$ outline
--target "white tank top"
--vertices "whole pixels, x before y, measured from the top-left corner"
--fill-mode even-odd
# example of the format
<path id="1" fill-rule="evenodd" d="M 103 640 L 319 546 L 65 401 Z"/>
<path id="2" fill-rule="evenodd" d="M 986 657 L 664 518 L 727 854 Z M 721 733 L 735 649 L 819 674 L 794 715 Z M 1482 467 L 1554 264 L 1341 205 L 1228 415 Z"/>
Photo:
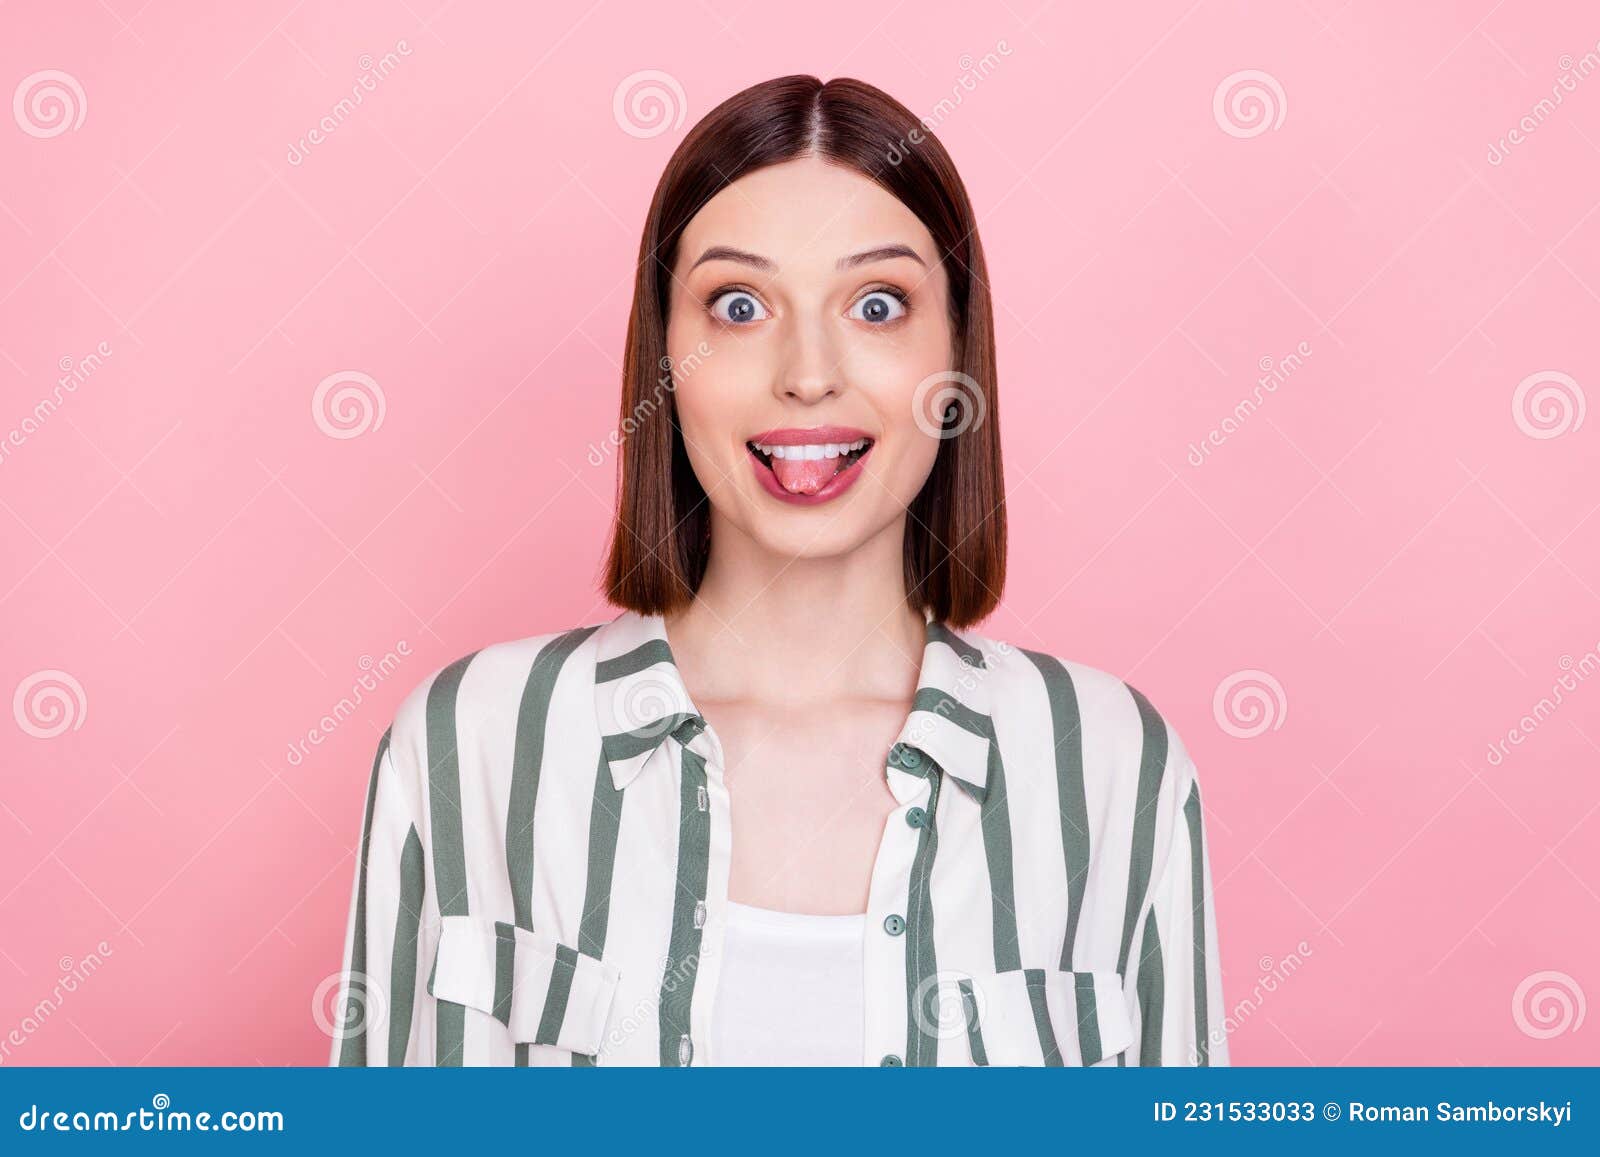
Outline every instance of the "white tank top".
<path id="1" fill-rule="evenodd" d="M 863 949 L 865 914 L 809 915 L 751 906 L 729 901 L 712 1030 L 712 1064 L 723 1066 L 861 1066 L 864 1062 L 864 978 Z"/>

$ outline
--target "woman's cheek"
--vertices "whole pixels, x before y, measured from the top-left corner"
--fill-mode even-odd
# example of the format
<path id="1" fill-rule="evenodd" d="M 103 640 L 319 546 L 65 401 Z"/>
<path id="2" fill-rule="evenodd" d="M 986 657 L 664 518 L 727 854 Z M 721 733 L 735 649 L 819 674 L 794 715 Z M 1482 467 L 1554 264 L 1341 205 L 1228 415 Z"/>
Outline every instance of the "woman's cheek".
<path id="1" fill-rule="evenodd" d="M 693 371 L 683 374 L 675 387 L 679 420 L 686 439 L 693 443 L 691 460 L 713 458 L 720 471 L 726 472 L 728 468 L 726 448 L 741 440 L 736 436 L 741 415 L 736 376 L 726 373 L 726 363 L 717 364 L 713 355 L 703 359 Z"/>
<path id="2" fill-rule="evenodd" d="M 901 492 L 902 497 L 908 505 L 922 489 L 932 471 L 938 453 L 938 442 L 917 431 Z"/>

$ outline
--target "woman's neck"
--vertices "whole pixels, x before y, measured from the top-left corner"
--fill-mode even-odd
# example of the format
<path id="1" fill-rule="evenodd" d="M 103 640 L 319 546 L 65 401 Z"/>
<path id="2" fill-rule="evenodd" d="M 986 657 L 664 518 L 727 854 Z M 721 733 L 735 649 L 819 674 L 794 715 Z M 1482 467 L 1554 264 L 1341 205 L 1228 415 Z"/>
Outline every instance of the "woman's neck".
<path id="1" fill-rule="evenodd" d="M 666 615 L 670 646 L 692 696 L 698 701 L 739 700 L 778 703 L 866 697 L 910 700 L 918 680 L 925 630 L 923 614 L 907 600 L 903 585 L 903 518 L 845 555 L 802 560 L 775 555 L 741 532 L 717 520 L 707 570 L 694 600 L 685 608 Z"/>

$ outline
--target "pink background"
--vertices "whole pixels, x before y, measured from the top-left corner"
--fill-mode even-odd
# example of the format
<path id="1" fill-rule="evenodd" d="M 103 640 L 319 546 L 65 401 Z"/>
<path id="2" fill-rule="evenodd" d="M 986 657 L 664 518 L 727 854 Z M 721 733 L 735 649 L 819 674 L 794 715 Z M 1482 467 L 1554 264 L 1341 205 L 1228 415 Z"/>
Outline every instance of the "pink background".
<path id="1" fill-rule="evenodd" d="M 1579 1019 L 1600 980 L 1600 679 L 1581 665 L 1600 643 L 1600 414 L 1600 229 L 1600 76 L 1579 75 L 1548 115 L 1537 110 L 1600 37 L 1586 5 L 1303 3 L 807 6 L 524 5 L 334 3 L 233 5 L 31 2 L 8 6 L 0 72 L 6 94 L 45 69 L 71 74 L 75 129 L 27 108 L 0 120 L 0 528 L 0 692 L 28 691 L 0 729 L 0 1034 L 6 1063 L 323 1063 L 329 1044 L 312 1009 L 320 985 L 337 970 L 370 755 L 397 701 L 430 670 L 484 644 L 610 617 L 595 593 L 614 475 L 587 454 L 615 425 L 621 345 L 641 218 L 663 162 L 696 118 L 746 83 L 794 71 L 868 78 L 929 119 L 960 165 L 979 211 L 995 289 L 1013 539 L 1008 597 L 984 633 L 1112 670 L 1146 692 L 1179 727 L 1204 776 L 1236 1063 L 1597 1063 L 1600 1026 Z M 370 663 L 403 644 L 411 654 L 322 745 L 288 756 Z M 669 73 L 684 95 L 660 126 L 613 110 L 617 86 L 644 69 Z M 371 377 L 383 414 L 313 412 L 318 383 L 351 370 Z M 1301 342 L 1310 355 L 1196 466 L 1187 457 Z M 290 163 L 291 150 L 384 54 L 396 64 L 334 129 Z M 1218 87 L 1245 69 L 1268 73 L 1269 118 L 1215 108 Z M 1574 691 L 1496 761 L 1488 754 L 1570 666 Z M 1262 731 L 1213 696 L 1243 673 L 1270 698 Z M 29 415 L 73 370 L 84 379 L 38 424 Z M 57 983 L 94 952 L 100 969 L 69 993 Z M 1527 379 L 1553 389 L 1548 406 L 1514 399 Z M 1491 148 L 1526 116 L 1533 127 L 1491 163 Z M 71 702 L 50 717 L 49 679 Z M 1295 954 L 1293 975 L 1257 988 Z"/>

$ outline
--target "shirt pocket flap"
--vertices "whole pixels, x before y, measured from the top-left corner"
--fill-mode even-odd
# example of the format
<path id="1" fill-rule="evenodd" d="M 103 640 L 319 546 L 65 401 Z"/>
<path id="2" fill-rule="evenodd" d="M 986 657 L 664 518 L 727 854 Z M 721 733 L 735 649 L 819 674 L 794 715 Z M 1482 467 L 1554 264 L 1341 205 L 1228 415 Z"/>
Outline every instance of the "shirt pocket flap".
<path id="1" fill-rule="evenodd" d="M 1124 993 L 1122 975 L 1113 970 L 1083 971 L 1031 968 L 970 976 L 957 982 L 973 1064 L 997 1066 L 1086 1066 L 1101 1063 L 1130 1047 L 1135 1036 Z"/>
<path id="2" fill-rule="evenodd" d="M 466 915 L 442 917 L 437 950 L 427 986 L 430 996 L 489 1013 L 507 1027 L 514 1042 L 550 1045 L 589 1055 L 599 1053 L 620 974 L 617 968 L 544 935 L 500 921 Z"/>

